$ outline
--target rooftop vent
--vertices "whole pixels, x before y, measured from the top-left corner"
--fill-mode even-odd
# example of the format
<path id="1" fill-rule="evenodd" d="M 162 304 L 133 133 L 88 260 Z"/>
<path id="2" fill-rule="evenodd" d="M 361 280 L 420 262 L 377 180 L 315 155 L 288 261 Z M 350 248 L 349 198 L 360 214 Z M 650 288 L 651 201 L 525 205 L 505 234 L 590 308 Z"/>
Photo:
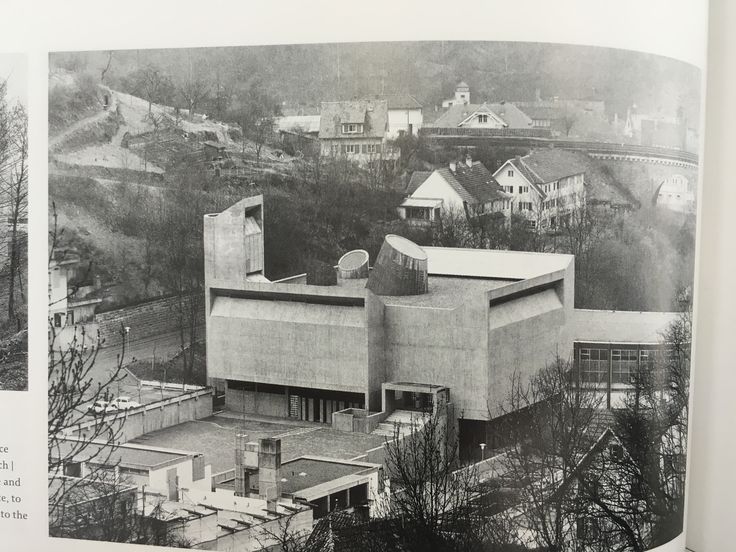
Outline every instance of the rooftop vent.
<path id="1" fill-rule="evenodd" d="M 367 278 L 369 273 L 369 254 L 364 250 L 354 250 L 347 253 L 341 257 L 338 263 L 338 271 L 340 279 L 356 279 Z"/>
<path id="2" fill-rule="evenodd" d="M 420 295 L 428 291 L 427 256 L 424 250 L 410 240 L 397 235 L 390 234 L 386 236 L 368 280 L 366 287 L 378 295 L 395 296 Z"/>
<path id="3" fill-rule="evenodd" d="M 332 286 L 337 284 L 337 273 L 333 266 L 330 265 L 321 261 L 312 261 L 309 265 L 307 273 L 306 283 L 309 285 L 328 286 Z"/>

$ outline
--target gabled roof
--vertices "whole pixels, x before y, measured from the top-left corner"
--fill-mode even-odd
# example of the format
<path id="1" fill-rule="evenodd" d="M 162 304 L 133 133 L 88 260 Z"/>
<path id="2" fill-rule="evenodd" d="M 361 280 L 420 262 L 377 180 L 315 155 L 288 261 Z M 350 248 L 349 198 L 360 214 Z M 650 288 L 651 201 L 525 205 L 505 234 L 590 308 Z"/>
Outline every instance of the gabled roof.
<path id="1" fill-rule="evenodd" d="M 413 171 L 412 175 L 405 191 L 407 195 L 413 194 L 416 190 L 432 173 L 432 171 Z"/>
<path id="2" fill-rule="evenodd" d="M 369 96 L 368 99 L 379 100 L 383 100 L 387 101 L 389 111 L 390 109 L 421 109 L 422 105 L 418 101 L 413 95 L 404 93 L 397 93 L 395 94 L 378 94 Z"/>
<path id="3" fill-rule="evenodd" d="M 440 174 L 443 178 L 465 202 L 470 204 L 485 203 L 498 199 L 505 199 L 507 196 L 493 176 L 481 162 L 474 162 L 470 168 L 465 162 L 458 162 L 454 171 L 447 167 L 439 169 L 435 172 Z"/>
<path id="4" fill-rule="evenodd" d="M 579 174 L 585 174 L 586 197 L 594 202 L 603 202 L 618 205 L 629 205 L 633 202 L 612 176 L 602 170 L 599 164 L 585 153 L 555 148 L 536 149 L 524 157 L 510 159 L 508 162 L 515 167 L 543 198 L 547 197 L 540 186 L 544 184 L 557 181 L 562 178 Z"/>
<path id="5" fill-rule="evenodd" d="M 327 102 L 322 102 L 321 108 L 319 138 L 383 138 L 387 129 L 388 117 L 388 104 L 386 100 L 362 99 L 358 100 Z M 341 124 L 355 123 L 364 125 L 363 133 L 358 135 L 348 135 L 342 134 Z"/>
<path id="6" fill-rule="evenodd" d="M 532 128 L 532 120 L 522 111 L 514 105 L 505 101 L 504 103 L 491 103 L 459 105 L 450 106 L 431 126 L 443 128 L 454 128 L 459 126 L 466 120 L 475 113 L 492 113 L 506 124 L 508 128 Z"/>

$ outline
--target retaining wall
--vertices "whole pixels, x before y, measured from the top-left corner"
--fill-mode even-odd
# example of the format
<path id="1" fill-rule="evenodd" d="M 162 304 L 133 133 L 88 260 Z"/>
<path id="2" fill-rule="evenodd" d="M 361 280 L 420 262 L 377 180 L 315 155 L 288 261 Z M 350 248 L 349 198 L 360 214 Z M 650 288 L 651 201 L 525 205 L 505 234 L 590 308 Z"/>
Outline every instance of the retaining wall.
<path id="1" fill-rule="evenodd" d="M 144 434 L 177 425 L 183 423 L 209 417 L 213 412 L 212 389 L 206 388 L 184 394 L 152 403 L 133 409 L 103 418 L 98 418 L 68 429 L 67 433 L 71 436 L 77 436 L 89 439 L 97 423 L 109 424 L 118 436 L 121 443 L 127 442 Z"/>
<path id="2" fill-rule="evenodd" d="M 205 317 L 204 306 L 204 294 L 195 296 L 189 296 L 183 299 L 182 307 L 178 297 L 168 297 L 154 300 L 123 308 L 97 314 L 95 318 L 104 347 L 120 345 L 123 339 L 123 328 L 130 327 L 129 340 L 136 341 L 158 335 L 174 332 L 179 328 L 180 310 L 185 312 L 185 323 L 188 323 L 186 315 L 191 307 L 197 309 L 197 327 L 203 330 Z"/>

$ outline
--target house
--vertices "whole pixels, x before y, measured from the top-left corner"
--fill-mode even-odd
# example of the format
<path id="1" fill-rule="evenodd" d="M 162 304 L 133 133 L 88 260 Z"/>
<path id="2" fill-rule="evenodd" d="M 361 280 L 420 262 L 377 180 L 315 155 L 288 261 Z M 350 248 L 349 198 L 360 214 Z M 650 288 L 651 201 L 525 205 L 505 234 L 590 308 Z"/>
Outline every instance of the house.
<path id="1" fill-rule="evenodd" d="M 504 162 L 493 175 L 506 193 L 512 196 L 511 207 L 507 214 L 519 213 L 528 219 L 530 226 L 553 227 L 559 226 L 563 217 L 568 217 L 577 208 L 587 205 L 606 206 L 613 209 L 626 209 L 631 207 L 632 203 L 618 187 L 611 177 L 605 173 L 585 154 L 556 148 L 537 149 L 525 156 L 518 156 Z"/>
<path id="2" fill-rule="evenodd" d="M 511 129 L 533 129 L 533 122 L 531 118 L 513 104 L 507 102 L 493 103 L 484 102 L 483 104 L 455 104 L 450 107 L 432 123 L 431 128 L 454 128 Z"/>
<path id="3" fill-rule="evenodd" d="M 323 102 L 321 106 L 319 135 L 320 145 L 320 152 L 323 157 L 342 157 L 360 164 L 364 164 L 377 160 L 398 159 L 399 152 L 388 144 L 389 130 L 388 102 L 384 100 L 362 99 L 346 101 Z"/>
<path id="4" fill-rule="evenodd" d="M 386 100 L 388 107 L 388 139 L 396 139 L 400 134 L 413 135 L 417 135 L 423 124 L 422 106 L 416 98 L 410 94 L 381 94 L 369 98 L 376 100 Z"/>
<path id="5" fill-rule="evenodd" d="M 695 213 L 695 193 L 691 188 L 688 179 L 682 175 L 677 174 L 670 177 L 661 182 L 656 191 L 653 201 L 656 206 L 677 212 L 686 213 Z"/>
<path id="6" fill-rule="evenodd" d="M 457 84 L 455 89 L 455 93 L 453 97 L 442 101 L 442 107 L 446 108 L 459 105 L 466 105 L 470 103 L 470 94 L 469 85 L 463 81 Z"/>
<path id="7" fill-rule="evenodd" d="M 410 180 L 409 186 L 412 187 L 412 181 L 416 187 L 399 207 L 399 214 L 401 218 L 413 221 L 437 222 L 442 211 L 446 213 L 461 213 L 468 217 L 475 217 L 509 209 L 510 195 L 505 193 L 485 166 L 479 162 L 474 162 L 468 156 L 465 161 L 450 163 L 448 167 L 435 170 L 419 183 L 426 173 L 421 172 Z"/>
<path id="8" fill-rule="evenodd" d="M 95 279 L 94 284 L 87 281 L 91 279 L 87 269 L 81 267 L 82 261 L 76 249 L 64 249 L 58 248 L 53 251 L 48 270 L 48 298 L 50 323 L 58 333 L 67 326 L 93 321 L 97 306 L 102 302 L 101 298 L 96 297 L 94 291 L 100 287 L 99 280 Z"/>

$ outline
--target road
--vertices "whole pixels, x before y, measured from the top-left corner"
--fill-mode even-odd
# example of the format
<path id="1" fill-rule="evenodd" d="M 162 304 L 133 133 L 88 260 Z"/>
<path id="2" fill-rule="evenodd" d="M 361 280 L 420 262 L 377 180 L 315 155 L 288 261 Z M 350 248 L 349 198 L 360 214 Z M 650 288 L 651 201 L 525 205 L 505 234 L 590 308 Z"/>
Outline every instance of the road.
<path id="1" fill-rule="evenodd" d="M 170 359 L 181 350 L 180 334 L 176 331 L 143 339 L 135 340 L 125 347 L 122 363 L 123 367 L 134 360 L 163 359 Z M 124 351 L 122 346 L 102 347 L 98 352 L 89 375 L 92 379 L 102 383 L 108 382 L 119 366 L 119 356 Z M 123 376 L 119 381 L 112 384 L 110 390 L 113 396 L 127 395 L 142 403 L 154 402 L 162 398 L 161 390 L 149 388 L 140 389 L 136 379 L 123 370 Z M 163 396 L 173 396 L 171 392 L 164 392 Z"/>

